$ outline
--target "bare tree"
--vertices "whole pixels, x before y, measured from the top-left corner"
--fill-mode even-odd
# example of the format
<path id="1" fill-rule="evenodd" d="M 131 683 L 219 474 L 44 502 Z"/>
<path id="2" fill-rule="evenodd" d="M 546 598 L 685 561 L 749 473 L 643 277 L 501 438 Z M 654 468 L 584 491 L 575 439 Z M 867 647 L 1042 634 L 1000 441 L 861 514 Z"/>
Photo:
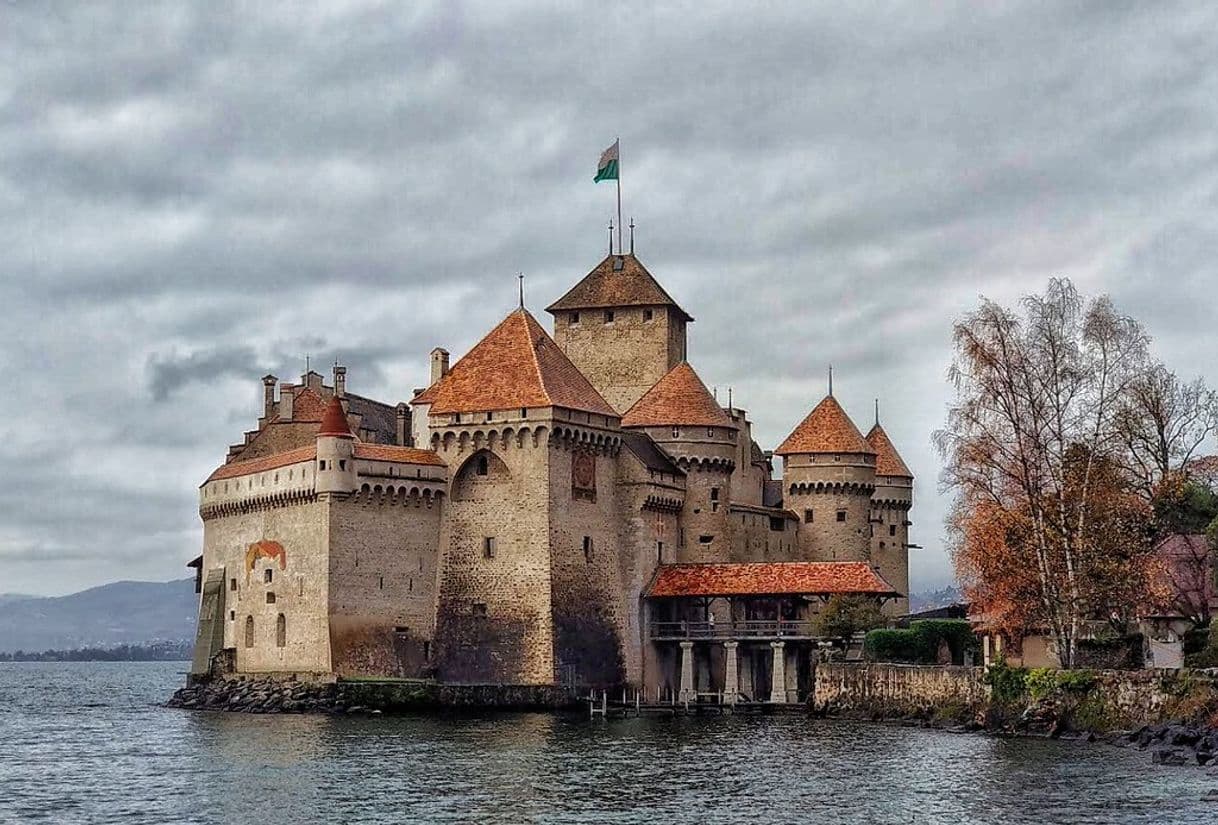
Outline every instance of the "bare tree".
<path id="1" fill-rule="evenodd" d="M 1218 396 L 1199 378 L 1189 383 L 1182 382 L 1162 364 L 1156 364 L 1129 384 L 1118 414 L 1118 430 L 1131 469 L 1148 501 L 1166 478 L 1185 469 L 1203 443 L 1218 430 Z"/>
<path id="2" fill-rule="evenodd" d="M 954 326 L 955 357 L 949 375 L 957 391 L 944 429 L 936 433 L 936 442 L 946 461 L 943 483 L 958 492 L 965 519 L 972 510 L 1001 510 L 1025 525 L 1013 552 L 1027 553 L 1026 563 L 1035 572 L 1036 618 L 1049 629 L 1064 667 L 1074 667 L 1083 621 L 1096 615 L 1110 615 L 1110 583 L 1125 593 L 1150 554 L 1149 542 L 1121 526 L 1128 508 L 1120 482 L 1112 470 L 1123 447 L 1116 422 L 1129 386 L 1145 371 L 1148 338 L 1135 320 L 1118 314 L 1106 296 L 1087 302 L 1067 279 L 1053 279 L 1044 295 L 1024 298 L 1024 318 L 989 300 Z M 1128 564 L 1110 567 L 1117 558 L 1128 559 Z"/>

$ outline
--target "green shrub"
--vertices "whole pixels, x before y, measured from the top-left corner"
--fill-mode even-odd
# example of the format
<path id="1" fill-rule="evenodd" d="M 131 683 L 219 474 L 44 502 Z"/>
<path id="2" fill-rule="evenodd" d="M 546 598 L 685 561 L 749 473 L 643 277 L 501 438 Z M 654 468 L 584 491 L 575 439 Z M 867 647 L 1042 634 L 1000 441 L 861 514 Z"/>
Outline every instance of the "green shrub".
<path id="1" fill-rule="evenodd" d="M 1086 669 L 1074 670 L 1062 670 L 1050 668 L 1035 668 L 1028 671 L 1026 679 L 1026 690 L 1031 699 L 1037 702 L 1063 693 L 1079 695 L 1087 693 L 1095 685 L 1097 680 L 1094 673 Z"/>
<path id="2" fill-rule="evenodd" d="M 867 631 L 884 626 L 887 620 L 874 598 L 854 595 L 852 596 L 834 595 L 817 617 L 819 635 L 840 638 L 847 638 L 860 631 Z"/>
<path id="3" fill-rule="evenodd" d="M 922 637 L 911 629 L 875 629 L 866 634 L 864 645 L 864 653 L 871 661 L 891 662 L 920 663 L 926 661 Z"/>
<path id="4" fill-rule="evenodd" d="M 1029 674 L 1026 668 L 1012 667 L 1006 663 L 1005 658 L 1000 657 L 987 667 L 984 677 L 985 682 L 991 686 L 991 696 L 996 703 L 1005 705 L 1012 704 L 1022 701 L 1027 693 L 1027 679 Z"/>
<path id="5" fill-rule="evenodd" d="M 867 634 L 864 645 L 865 654 L 873 661 L 930 664 L 936 664 L 940 643 L 946 641 L 951 651 L 953 662 L 962 662 L 966 652 L 977 647 L 976 639 L 967 620 L 918 620 L 911 623 L 908 629 L 886 630 L 873 630 Z"/>

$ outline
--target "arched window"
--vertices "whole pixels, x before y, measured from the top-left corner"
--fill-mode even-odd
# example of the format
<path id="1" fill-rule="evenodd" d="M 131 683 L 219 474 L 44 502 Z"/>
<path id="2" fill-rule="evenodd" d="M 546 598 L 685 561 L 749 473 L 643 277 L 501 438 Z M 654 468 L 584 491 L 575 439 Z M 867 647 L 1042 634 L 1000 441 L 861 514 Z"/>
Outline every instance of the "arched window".
<path id="1" fill-rule="evenodd" d="M 252 615 L 246 617 L 244 633 L 244 646 L 251 649 L 254 645 L 254 620 Z"/>
<path id="2" fill-rule="evenodd" d="M 276 646 L 282 648 L 286 646 L 286 618 L 284 614 L 280 613 L 277 618 L 276 629 Z"/>

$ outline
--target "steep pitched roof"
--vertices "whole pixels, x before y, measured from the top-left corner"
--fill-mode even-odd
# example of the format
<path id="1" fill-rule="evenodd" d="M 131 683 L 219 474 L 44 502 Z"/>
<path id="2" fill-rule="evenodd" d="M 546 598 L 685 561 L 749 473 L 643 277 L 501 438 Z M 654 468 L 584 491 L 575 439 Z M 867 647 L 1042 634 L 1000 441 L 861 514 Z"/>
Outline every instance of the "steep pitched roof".
<path id="1" fill-rule="evenodd" d="M 439 414 L 521 408 L 560 407 L 616 417 L 616 413 L 527 310 L 521 308 L 511 313 L 460 360 L 436 386 L 431 399 L 431 414 Z"/>
<path id="2" fill-rule="evenodd" d="M 346 438 L 353 438 L 349 423 L 340 398 L 335 395 L 330 398 L 323 415 L 318 433 L 319 436 L 334 436 Z"/>
<path id="3" fill-rule="evenodd" d="M 244 461 L 235 461 L 222 465 L 213 472 L 204 483 L 262 472 L 314 459 L 316 455 L 316 445 L 312 444 L 307 446 Z"/>
<path id="4" fill-rule="evenodd" d="M 875 452 L 834 397 L 830 395 L 825 397 L 793 431 L 775 452 L 779 455 L 810 453 L 871 453 Z"/>
<path id="5" fill-rule="evenodd" d="M 866 436 L 866 440 L 876 454 L 876 475 L 881 476 L 888 476 L 913 478 L 913 474 L 904 462 L 881 425 L 877 422 Z"/>
<path id="6" fill-rule="evenodd" d="M 298 422 L 321 422 L 327 405 L 326 399 L 322 395 L 307 387 L 303 387 L 296 392 L 293 399 L 292 420 Z"/>
<path id="7" fill-rule="evenodd" d="M 661 566 L 647 593 L 649 597 L 671 597 L 798 594 L 803 595 L 854 594 L 896 595 L 897 591 L 865 562 L 772 562 L 768 563 L 735 563 L 677 564 Z"/>
<path id="8" fill-rule="evenodd" d="M 736 426 L 730 417 L 720 406 L 693 369 L 687 362 L 681 362 L 667 373 L 622 416 L 622 426 L 656 426 L 679 425 L 731 427 Z"/>
<path id="9" fill-rule="evenodd" d="M 624 444 L 639 460 L 648 469 L 675 476 L 684 476 L 685 472 L 679 468 L 665 452 L 645 433 L 638 432 L 624 431 L 621 435 Z"/>
<path id="10" fill-rule="evenodd" d="M 608 256 L 562 297 L 548 307 L 547 311 L 552 313 L 577 309 L 628 306 L 670 306 L 686 321 L 694 320 L 668 294 L 633 254 Z"/>

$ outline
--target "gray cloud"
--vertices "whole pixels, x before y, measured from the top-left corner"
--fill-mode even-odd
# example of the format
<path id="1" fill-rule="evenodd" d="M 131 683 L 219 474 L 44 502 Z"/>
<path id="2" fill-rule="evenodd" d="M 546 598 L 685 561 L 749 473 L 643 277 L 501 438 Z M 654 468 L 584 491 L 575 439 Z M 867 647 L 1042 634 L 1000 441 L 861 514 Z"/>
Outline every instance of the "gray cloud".
<path id="1" fill-rule="evenodd" d="M 772 448 L 823 394 L 827 364 L 835 364 L 837 395 L 864 428 L 878 395 L 886 427 L 918 476 L 914 586 L 936 586 L 951 577 L 940 539 L 945 503 L 928 434 L 943 420 L 950 322 L 984 295 L 1007 302 L 1064 274 L 1142 318 L 1168 364 L 1216 383 L 1212 313 L 1218 219 L 1217 12 L 1200 4 L 1023 4 L 801 8 L 627 4 L 542 9 L 505 3 L 331 4 L 322 10 L 198 2 L 159 4 L 133 16 L 123 4 L 6 5 L 0 19 L 0 269 L 5 308 L 0 364 L 9 386 L 0 396 L 5 472 L 0 484 L 0 591 L 63 592 L 118 577 L 171 578 L 198 549 L 195 487 L 257 416 L 260 374 L 298 375 L 308 353 L 319 366 L 343 359 L 354 391 L 395 402 L 426 381 L 426 351 L 438 344 L 460 354 L 515 304 L 515 272 L 525 270 L 530 307 L 548 305 L 603 255 L 613 191 L 589 182 L 597 152 L 621 135 L 626 210 L 638 218 L 638 250 L 650 269 L 695 317 L 690 355 L 705 379 L 751 410 L 760 442 Z"/>

